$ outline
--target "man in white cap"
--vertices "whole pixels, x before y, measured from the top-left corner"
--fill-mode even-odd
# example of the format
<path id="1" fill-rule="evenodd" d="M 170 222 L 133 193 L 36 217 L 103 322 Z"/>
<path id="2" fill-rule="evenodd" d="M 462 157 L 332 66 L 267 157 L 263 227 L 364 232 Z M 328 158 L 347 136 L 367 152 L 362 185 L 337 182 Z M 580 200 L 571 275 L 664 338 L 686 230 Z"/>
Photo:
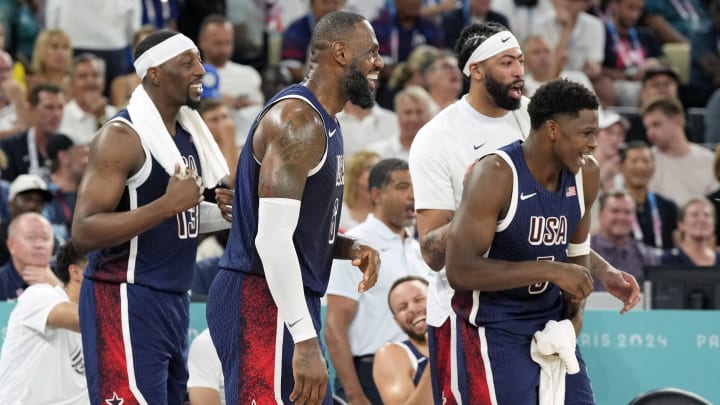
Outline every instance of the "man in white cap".
<path id="1" fill-rule="evenodd" d="M 92 141 L 87 168 L 79 187 L 73 224 L 72 239 L 79 253 L 91 251 L 80 297 L 80 315 L 85 365 L 89 393 L 92 404 L 178 404 L 183 402 L 186 393 L 187 371 L 186 364 L 189 318 L 188 292 L 191 283 L 199 233 L 216 230 L 225 223 L 214 204 L 202 203 L 204 188 L 213 188 L 229 171 L 210 133 L 197 112 L 187 106 L 196 107 L 200 100 L 204 72 L 197 47 L 188 37 L 172 31 L 160 31 L 147 36 L 136 48 L 134 66 L 143 83 L 133 92 L 128 106 L 103 126 Z"/>
<path id="2" fill-rule="evenodd" d="M 414 185 L 417 224 L 422 252 L 427 264 L 437 272 L 437 279 L 429 288 L 427 318 L 432 378 L 435 403 L 455 404 L 459 394 L 457 383 L 453 384 L 450 377 L 451 303 L 453 291 L 449 286 L 444 270 L 446 241 L 449 225 L 460 202 L 466 171 L 477 159 L 514 141 L 525 139 L 530 130 L 530 120 L 527 111 L 528 99 L 522 96 L 524 71 L 523 65 L 524 57 L 517 39 L 502 25 L 495 23 L 471 24 L 464 29 L 455 46 L 459 66 L 470 81 L 469 92 L 455 103 L 445 108 L 418 132 L 410 151 L 409 163 Z M 623 312 L 633 307 L 639 299 L 639 287 L 633 277 L 611 267 L 597 255 L 591 255 L 594 275 L 603 282 L 607 289 L 624 302 Z"/>

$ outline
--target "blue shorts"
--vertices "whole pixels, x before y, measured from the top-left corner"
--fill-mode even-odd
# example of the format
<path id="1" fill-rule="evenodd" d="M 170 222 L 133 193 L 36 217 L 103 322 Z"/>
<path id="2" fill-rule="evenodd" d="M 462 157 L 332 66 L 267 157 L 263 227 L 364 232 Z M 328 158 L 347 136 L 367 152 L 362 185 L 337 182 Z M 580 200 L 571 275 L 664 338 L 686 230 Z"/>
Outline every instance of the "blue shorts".
<path id="1" fill-rule="evenodd" d="M 540 366 L 531 359 L 530 352 L 531 337 L 508 333 L 501 329 L 478 327 L 457 319 L 453 329 L 456 346 L 456 355 L 452 362 L 453 382 L 463 404 L 488 404 L 537 405 L 540 373 Z M 586 366 L 577 348 L 576 353 L 580 366 L 580 373 L 566 376 L 565 404 L 590 405 L 595 403 Z"/>
<path id="2" fill-rule="evenodd" d="M 450 357 L 451 351 L 451 331 L 450 320 L 449 318 L 439 327 L 428 326 L 428 339 L 430 368 L 434 403 L 438 405 L 453 405 L 458 404 L 451 389 Z"/>
<path id="3" fill-rule="evenodd" d="M 124 405 L 143 404 L 182 404 L 186 395 L 189 312 L 189 299 L 187 295 L 160 291 L 133 284 L 117 284 L 100 282 L 84 278 L 79 301 L 79 311 L 86 375 L 91 403 L 95 405 L 104 405 L 108 403 L 120 403 Z"/>
<path id="4" fill-rule="evenodd" d="M 283 321 L 278 316 L 276 307 L 264 277 L 221 269 L 214 279 L 208 293 L 207 312 L 208 328 L 222 364 L 224 376 L 226 404 L 258 404 L 291 403 L 289 397 L 294 385 L 292 365 L 294 342 Z M 316 329 L 320 331 L 320 297 L 306 296 L 306 301 Z M 332 397 L 329 382 L 323 404 L 332 404 Z"/>

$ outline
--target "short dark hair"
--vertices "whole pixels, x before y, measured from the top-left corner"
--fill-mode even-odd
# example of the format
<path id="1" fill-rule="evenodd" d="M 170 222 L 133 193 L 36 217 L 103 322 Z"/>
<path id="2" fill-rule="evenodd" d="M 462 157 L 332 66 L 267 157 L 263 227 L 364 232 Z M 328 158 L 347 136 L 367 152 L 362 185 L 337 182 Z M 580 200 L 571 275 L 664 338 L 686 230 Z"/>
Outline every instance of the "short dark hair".
<path id="1" fill-rule="evenodd" d="M 339 40 L 348 40 L 355 29 L 355 24 L 366 19 L 363 15 L 342 11 L 334 11 L 325 15 L 316 23 L 314 27 L 310 44 L 311 57 L 317 52 L 328 47 L 333 42 Z"/>
<path id="2" fill-rule="evenodd" d="M 623 189 L 614 189 L 607 192 L 602 192 L 598 198 L 599 207 L 599 211 L 602 211 L 605 206 L 606 202 L 609 198 L 623 198 L 630 197 L 629 193 Z"/>
<path id="3" fill-rule="evenodd" d="M 64 244 L 59 247 L 56 256 L 54 270 L 59 279 L 65 284 L 66 284 L 70 281 L 69 266 L 73 264 L 81 267 L 87 260 L 87 256 L 77 251 L 71 239 L 68 239 Z"/>
<path id="4" fill-rule="evenodd" d="M 89 62 L 95 65 L 95 66 L 99 71 L 104 81 L 105 79 L 106 65 L 105 61 L 94 54 L 89 52 L 84 52 L 74 57 L 71 69 L 71 74 L 74 75 L 76 68 L 80 63 Z"/>
<path id="5" fill-rule="evenodd" d="M 627 151 L 635 149 L 650 149 L 650 146 L 645 141 L 641 140 L 635 140 L 628 142 L 621 145 L 618 150 L 620 161 L 620 163 L 624 163 L 627 156 Z M 651 156 L 652 158 L 652 153 Z"/>
<path id="6" fill-rule="evenodd" d="M 390 297 L 395 288 L 404 283 L 413 281 L 417 281 L 423 284 L 427 287 L 429 284 L 428 280 L 420 276 L 408 275 L 409 276 L 404 276 L 394 281 L 389 290 L 387 298 L 389 307 L 392 314 L 394 315 L 394 312 L 390 302 Z"/>
<path id="7" fill-rule="evenodd" d="M 37 85 L 31 89 L 28 99 L 30 105 L 35 106 L 39 105 L 40 97 L 40 93 L 44 92 L 48 92 L 54 94 L 59 94 L 64 91 L 58 86 L 51 84 L 47 83 L 43 83 Z"/>
<path id="8" fill-rule="evenodd" d="M 209 24 L 228 24 L 230 23 L 229 19 L 224 16 L 220 14 L 211 14 L 205 17 L 200 24 L 198 34 L 198 38 L 203 34 Z"/>
<path id="9" fill-rule="evenodd" d="M 399 170 L 409 170 L 408 164 L 405 160 L 394 158 L 387 158 L 389 159 L 384 159 L 375 164 L 370 170 L 368 180 L 368 188 L 371 190 L 376 187 L 382 189 L 389 183 L 392 172 Z"/>
<path id="10" fill-rule="evenodd" d="M 597 98 L 591 91 L 581 84 L 565 79 L 558 79 L 549 82 L 541 86 L 533 95 L 528 106 L 528 112 L 530 116 L 531 123 L 531 127 L 535 130 L 539 129 L 547 120 L 554 119 L 560 116 L 578 117 L 581 110 L 597 110 L 599 106 Z"/>
<path id="11" fill-rule="evenodd" d="M 508 28 L 499 23 L 493 22 L 481 23 L 483 24 L 474 23 L 466 27 L 461 31 L 460 35 L 455 44 L 454 51 L 458 60 L 458 67 L 462 70 L 475 49 L 487 39 L 498 32 L 508 31 Z"/>
<path id="12" fill-rule="evenodd" d="M 141 41 L 140 41 L 135 49 L 134 60 L 136 60 L 149 49 L 158 44 L 169 38 L 179 34 L 179 33 L 174 31 L 168 30 L 160 30 L 150 34 Z"/>
<path id="13" fill-rule="evenodd" d="M 647 100 L 641 107 L 641 114 L 643 117 L 649 113 L 658 110 L 664 114 L 667 117 L 681 116 L 684 123 L 685 115 L 683 107 L 680 101 L 676 97 L 663 96 L 659 96 Z"/>
<path id="14" fill-rule="evenodd" d="M 201 101 L 197 111 L 201 116 L 207 112 L 218 108 L 224 105 L 222 101 L 218 99 L 210 98 L 203 98 Z"/>

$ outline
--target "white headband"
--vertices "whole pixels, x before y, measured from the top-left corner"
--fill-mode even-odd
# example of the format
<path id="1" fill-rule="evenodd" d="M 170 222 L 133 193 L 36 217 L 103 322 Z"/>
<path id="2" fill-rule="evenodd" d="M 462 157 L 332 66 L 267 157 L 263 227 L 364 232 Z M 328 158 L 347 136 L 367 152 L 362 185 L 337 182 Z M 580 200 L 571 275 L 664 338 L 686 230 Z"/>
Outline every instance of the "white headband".
<path id="1" fill-rule="evenodd" d="M 158 66 L 184 52 L 193 49 L 198 49 L 191 39 L 182 34 L 176 34 L 157 44 L 146 51 L 133 63 L 138 76 L 143 80 L 149 68 Z"/>
<path id="2" fill-rule="evenodd" d="M 463 72 L 466 76 L 470 77 L 470 65 L 477 62 L 482 62 L 506 50 L 520 47 L 518 42 L 514 35 L 509 31 L 501 31 L 491 36 L 482 42 L 473 52 L 464 66 Z"/>

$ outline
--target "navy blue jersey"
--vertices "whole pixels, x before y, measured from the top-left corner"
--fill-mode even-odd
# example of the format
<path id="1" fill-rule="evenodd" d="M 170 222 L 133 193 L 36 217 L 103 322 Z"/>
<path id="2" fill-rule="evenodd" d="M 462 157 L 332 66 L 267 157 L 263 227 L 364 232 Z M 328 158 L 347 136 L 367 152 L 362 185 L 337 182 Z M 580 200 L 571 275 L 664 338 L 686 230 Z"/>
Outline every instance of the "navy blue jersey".
<path id="1" fill-rule="evenodd" d="M 197 206 L 165 220 L 151 229 L 120 245 L 101 249 L 90 253 L 88 266 L 85 271 L 85 277 L 98 281 L 136 284 L 170 292 L 187 293 L 191 285 L 193 268 L 196 258 L 199 216 L 199 210 Z M 115 212 L 129 211 L 148 204 L 162 196 L 166 190 L 170 176 L 155 158 L 146 149 L 146 159 L 141 169 L 126 181 L 126 186 Z M 198 155 L 189 133 L 178 125 L 173 139 L 185 163 L 202 176 Z M 131 123 L 127 110 L 121 110 L 113 119 Z"/>
<path id="2" fill-rule="evenodd" d="M 258 181 L 260 165 L 253 154 L 252 147 L 255 130 L 261 118 L 273 105 L 282 100 L 291 98 L 303 100 L 313 107 L 321 117 L 324 124 L 327 142 L 326 151 L 321 162 L 308 175 L 301 202 L 300 217 L 293 238 L 295 253 L 298 257 L 305 289 L 320 295 L 324 294 L 328 284 L 329 274 L 334 253 L 334 244 L 337 232 L 342 199 L 344 166 L 342 136 L 338 122 L 327 113 L 311 91 L 301 85 L 292 85 L 281 91 L 269 101 L 253 123 L 238 162 L 233 203 L 233 222 L 225 254 L 220 262 L 220 267 L 227 270 L 238 271 L 264 276 L 263 266 L 256 250 L 254 241 L 257 233 L 259 196 L 258 191 Z M 292 254 L 292 252 L 277 252 L 277 254 Z"/>
<path id="3" fill-rule="evenodd" d="M 584 201 L 582 185 L 582 170 L 576 176 L 564 170 L 561 174 L 560 186 L 557 192 L 550 192 L 536 181 L 527 167 L 519 141 L 493 152 L 504 159 L 513 170 L 513 189 L 507 216 L 499 221 L 492 243 L 486 254 L 487 258 L 510 261 L 547 260 L 563 262 L 567 260 L 566 249 L 584 213 Z M 452 301 L 454 309 L 458 316 L 476 326 L 499 328 L 515 334 L 530 336 L 543 328 L 547 321 L 562 319 L 564 306 L 560 289 L 551 282 L 543 282 L 534 285 L 496 292 L 478 291 L 456 291 Z"/>
<path id="4" fill-rule="evenodd" d="M 415 370 L 415 374 L 413 376 L 413 382 L 415 386 L 417 386 L 428 363 L 428 357 L 421 353 L 412 342 L 410 339 L 404 341 L 395 343 L 397 344 L 405 349 L 412 364 Z"/>

